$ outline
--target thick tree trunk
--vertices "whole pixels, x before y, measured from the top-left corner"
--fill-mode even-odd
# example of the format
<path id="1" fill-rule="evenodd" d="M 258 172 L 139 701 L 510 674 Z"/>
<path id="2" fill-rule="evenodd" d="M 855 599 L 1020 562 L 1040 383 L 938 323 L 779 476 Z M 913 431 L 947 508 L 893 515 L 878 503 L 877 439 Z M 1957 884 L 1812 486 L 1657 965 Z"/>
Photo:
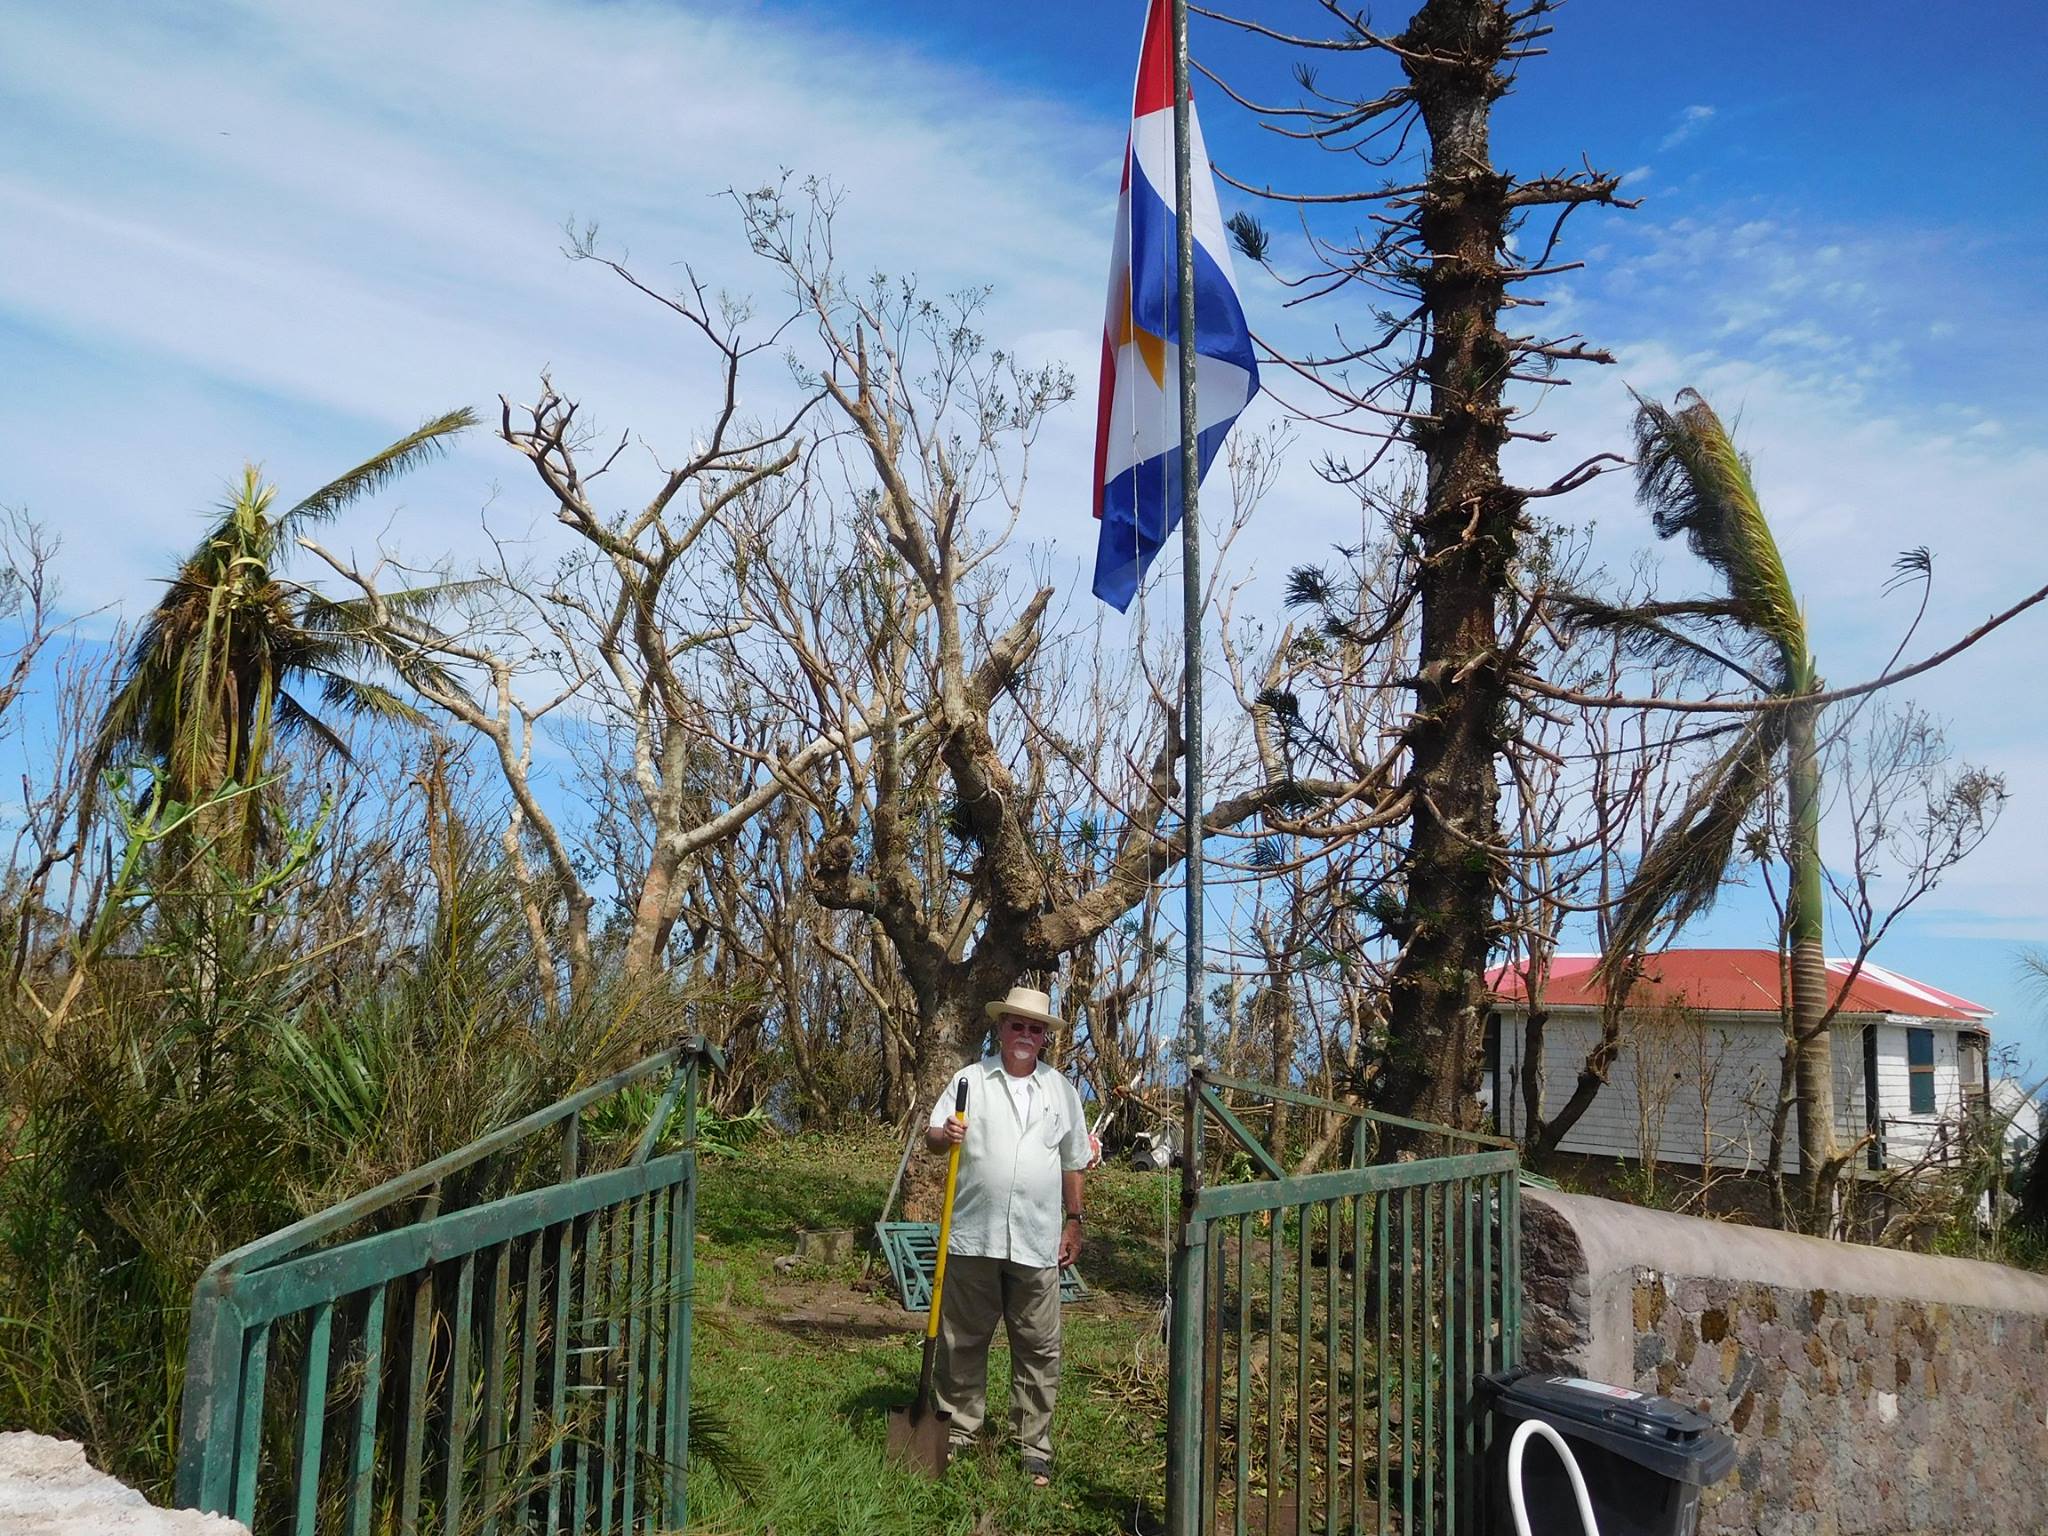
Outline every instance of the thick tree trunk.
<path id="1" fill-rule="evenodd" d="M 950 988 L 927 1002 L 921 1001 L 919 1024 L 920 1047 L 915 1088 L 918 1104 L 929 1106 L 960 1066 L 978 1057 L 985 1033 L 981 999 L 971 999 Z"/>
<path id="2" fill-rule="evenodd" d="M 1551 1012 L 1537 999 L 1531 998 L 1525 1020 L 1521 1062 L 1518 1076 L 1522 1102 L 1522 1124 L 1519 1132 L 1502 1118 L 1501 1131 L 1503 1135 L 1517 1135 L 1531 1151 L 1542 1126 L 1546 1087 L 1544 1054 L 1547 1048 L 1547 1027 Z"/>
<path id="3" fill-rule="evenodd" d="M 979 1057 L 984 1034 L 982 999 L 966 997 L 963 989 L 945 988 L 930 999 L 920 999 L 920 1048 L 911 1113 L 915 1129 L 961 1066 Z M 920 1147 L 913 1155 L 905 1182 L 902 1219 L 910 1221 L 939 1221 L 945 1160 Z"/>
<path id="4" fill-rule="evenodd" d="M 2038 1237 L 2048 1236 L 2048 1135 L 2043 1135 L 2037 1142 L 2018 1196 L 2018 1209 L 2014 1217 L 2014 1225 Z"/>
<path id="5" fill-rule="evenodd" d="M 1509 182 L 1491 166 L 1489 107 L 1506 86 L 1497 68 L 1509 34 L 1505 8 L 1491 0 L 1428 0 L 1399 41 L 1431 144 L 1431 165 L 1418 219 L 1427 269 L 1419 280 L 1429 320 L 1428 415 L 1410 428 L 1428 466 L 1424 505 L 1418 522 L 1420 626 L 1407 791 L 1413 798 L 1400 955 L 1390 980 L 1390 1053 L 1381 1103 L 1396 1112 L 1449 1122 L 1465 1119 L 1477 1085 L 1485 968 L 1493 938 L 1497 862 L 1496 772 L 1508 694 L 1497 654 L 1497 607 L 1516 547 L 1520 499 L 1502 483 L 1498 459 L 1509 432 L 1501 394 L 1513 354 L 1498 324 L 1505 288 L 1496 257 L 1507 239 Z"/>
<path id="6" fill-rule="evenodd" d="M 634 904 L 633 917 L 621 964 L 626 975 L 643 978 L 655 974 L 661 967 L 669 937 L 680 911 L 680 894 L 676 887 L 681 862 L 657 843 Z"/>

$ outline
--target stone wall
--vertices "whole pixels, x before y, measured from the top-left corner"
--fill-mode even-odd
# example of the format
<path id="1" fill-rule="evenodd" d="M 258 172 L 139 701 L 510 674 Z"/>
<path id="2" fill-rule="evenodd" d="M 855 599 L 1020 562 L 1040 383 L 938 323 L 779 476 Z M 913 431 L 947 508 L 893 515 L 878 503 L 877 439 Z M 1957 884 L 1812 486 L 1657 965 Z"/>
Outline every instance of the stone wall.
<path id="1" fill-rule="evenodd" d="M 1700 1531 L 1768 1536 L 1890 1536 L 1894 1533 L 2039 1533 L 2048 1530 L 2048 1278 L 1987 1264 L 1812 1239 L 1536 1190 L 1524 1191 L 1525 1353 L 1528 1360 L 1675 1398 L 1713 1416 L 1738 1442 L 1737 1469 L 1705 1498 Z"/>

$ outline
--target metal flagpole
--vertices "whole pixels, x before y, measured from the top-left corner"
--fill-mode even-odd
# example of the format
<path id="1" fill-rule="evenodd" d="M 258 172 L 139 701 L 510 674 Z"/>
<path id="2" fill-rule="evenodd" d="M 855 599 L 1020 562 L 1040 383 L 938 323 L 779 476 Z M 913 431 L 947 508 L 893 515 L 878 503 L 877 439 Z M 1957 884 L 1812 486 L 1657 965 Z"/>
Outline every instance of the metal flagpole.
<path id="1" fill-rule="evenodd" d="M 1190 72 L 1186 0 L 1171 0 L 1180 435 L 1180 489 L 1184 615 L 1184 683 L 1183 692 L 1185 872 L 1185 1068 L 1180 1225 L 1173 1257 L 1167 1481 L 1168 1529 L 1172 1536 L 1192 1536 L 1199 1524 L 1202 1505 L 1201 1396 L 1206 1245 L 1191 1220 L 1200 1183 L 1202 1114 L 1196 1091 L 1205 1062 L 1203 920 L 1202 591 L 1197 496 L 1199 473 L 1196 379 L 1192 148 L 1190 126 Z"/>
<path id="2" fill-rule="evenodd" d="M 1197 501 L 1199 470 L 1196 376 L 1192 152 L 1190 129 L 1190 76 L 1186 0 L 1173 0 L 1177 279 L 1179 314 L 1180 499 L 1184 589 L 1184 659 L 1185 817 L 1188 830 L 1187 864 L 1186 959 L 1188 1050 L 1193 1061 L 1206 1057 L 1203 988 L 1202 814 L 1203 794 L 1202 630 L 1203 601 Z"/>
<path id="3" fill-rule="evenodd" d="M 1185 815 L 1188 831 L 1186 936 L 1187 1021 L 1191 1059 L 1206 1056 L 1203 998 L 1203 931 L 1201 834 L 1203 794 L 1202 645 L 1203 602 L 1197 501 L 1199 470 L 1196 376 L 1192 152 L 1189 127 L 1190 82 L 1186 0 L 1173 0 L 1177 279 L 1179 314 L 1180 499 L 1184 589 L 1184 659 Z"/>

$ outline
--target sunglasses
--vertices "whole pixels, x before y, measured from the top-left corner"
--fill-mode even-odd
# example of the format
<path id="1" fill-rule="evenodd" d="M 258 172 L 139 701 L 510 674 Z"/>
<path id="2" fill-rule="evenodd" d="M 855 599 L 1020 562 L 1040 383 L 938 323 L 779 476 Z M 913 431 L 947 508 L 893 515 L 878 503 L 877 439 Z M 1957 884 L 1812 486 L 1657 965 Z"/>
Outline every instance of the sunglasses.
<path id="1" fill-rule="evenodd" d="M 1048 1029 L 1044 1023 L 1013 1018 L 1005 1018 L 1002 1022 L 1005 1028 L 1035 1036 L 1044 1036 Z"/>

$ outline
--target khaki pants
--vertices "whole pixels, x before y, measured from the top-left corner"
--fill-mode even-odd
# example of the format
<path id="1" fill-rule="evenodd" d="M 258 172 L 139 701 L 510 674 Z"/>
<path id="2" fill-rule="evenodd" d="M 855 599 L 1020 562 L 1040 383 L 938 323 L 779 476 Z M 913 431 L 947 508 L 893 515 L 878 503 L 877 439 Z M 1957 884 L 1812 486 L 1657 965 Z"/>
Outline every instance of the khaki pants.
<path id="1" fill-rule="evenodd" d="M 1034 1268 L 990 1258 L 948 1255 L 944 1282 L 935 1390 L 938 1406 L 952 1414 L 950 1433 L 956 1446 L 972 1439 L 985 1420 L 988 1353 L 998 1318 L 1004 1323 L 1011 1351 L 1011 1435 L 1019 1455 L 1052 1459 L 1051 1422 L 1056 1399 L 1060 1351 L 1059 1271 L 1056 1267 Z"/>

